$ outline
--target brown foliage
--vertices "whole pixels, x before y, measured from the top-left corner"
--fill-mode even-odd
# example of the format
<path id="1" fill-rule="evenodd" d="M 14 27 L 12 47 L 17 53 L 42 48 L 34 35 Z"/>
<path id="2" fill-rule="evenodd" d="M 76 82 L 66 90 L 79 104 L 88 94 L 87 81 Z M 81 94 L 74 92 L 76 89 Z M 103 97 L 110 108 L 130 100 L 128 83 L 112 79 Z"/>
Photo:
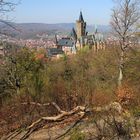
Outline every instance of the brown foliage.
<path id="1" fill-rule="evenodd" d="M 113 95 L 101 92 L 97 91 L 98 92 L 94 93 L 92 97 L 91 96 L 92 104 L 95 106 L 103 106 L 108 104 L 112 101 L 115 100 L 115 96 L 114 98 Z"/>
<path id="2" fill-rule="evenodd" d="M 117 91 L 117 99 L 121 104 L 125 106 L 130 105 L 134 103 L 135 97 L 133 88 L 132 88 L 127 84 L 123 84 Z"/>

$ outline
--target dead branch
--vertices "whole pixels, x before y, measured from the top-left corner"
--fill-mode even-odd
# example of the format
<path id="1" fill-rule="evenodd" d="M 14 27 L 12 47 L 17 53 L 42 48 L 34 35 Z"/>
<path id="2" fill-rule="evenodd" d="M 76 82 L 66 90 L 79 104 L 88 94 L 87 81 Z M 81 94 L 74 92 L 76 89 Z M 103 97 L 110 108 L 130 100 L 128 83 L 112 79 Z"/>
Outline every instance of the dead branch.
<path id="1" fill-rule="evenodd" d="M 90 109 L 83 106 L 78 106 L 72 110 L 70 111 L 65 111 L 61 110 L 61 109 L 57 104 L 53 102 L 51 103 L 43 104 L 32 102 L 28 103 L 21 103 L 24 105 L 32 104 L 33 105 L 44 106 L 52 105 L 57 109 L 60 114 L 56 115 L 57 116 L 46 117 L 42 117 L 36 121 L 34 122 L 29 126 L 25 129 L 25 133 L 23 137 L 21 138 L 20 139 L 20 140 L 24 140 L 28 138 L 31 134 L 41 128 L 45 125 L 47 124 L 45 123 L 50 123 L 61 122 L 75 115 L 77 116 L 77 118 L 75 122 L 61 135 L 57 137 L 56 138 L 56 139 L 60 139 L 61 138 L 70 132 L 71 130 L 72 129 L 83 119 L 89 114 L 87 113 L 92 113 L 108 111 L 111 109 L 116 110 L 119 114 L 121 110 L 121 105 L 119 103 L 115 102 L 108 105 L 104 107 L 100 107 L 92 108 Z M 15 138 L 14 135 L 17 136 L 14 132 L 13 138 L 12 136 L 13 140 Z"/>
<path id="2" fill-rule="evenodd" d="M 41 107 L 45 106 L 44 107 L 52 105 L 55 109 L 56 108 L 59 113 L 63 113 L 63 112 L 59 106 L 54 102 L 48 103 L 43 104 L 34 102 L 31 102 L 27 103 L 20 103 L 23 105 L 33 105 Z"/>
<path id="3" fill-rule="evenodd" d="M 53 117 L 43 117 L 38 120 L 30 125 L 27 129 L 30 129 L 39 123 L 43 120 L 47 121 L 48 122 L 54 122 L 63 120 L 63 117 L 70 116 L 76 113 L 77 113 L 81 114 L 85 112 L 85 107 L 81 106 L 77 106 L 77 107 L 73 109 L 73 110 L 69 112 L 63 111 L 60 112 L 62 113 L 58 115 Z"/>
<path id="4" fill-rule="evenodd" d="M 15 27 L 11 22 L 0 19 L 0 22 L 8 26 L 16 31 L 21 32 L 21 30 Z M 5 32 L 5 34 L 6 34 L 6 33 Z"/>
<path id="5" fill-rule="evenodd" d="M 66 131 L 66 132 L 54 139 L 56 139 L 56 140 L 61 138 L 65 136 L 67 134 L 79 123 L 80 123 L 80 122 L 85 116 L 86 112 L 84 112 L 78 120 L 67 130 Z"/>
<path id="6" fill-rule="evenodd" d="M 27 103 L 20 103 L 23 105 L 35 105 L 40 107 L 43 106 L 47 106 L 51 104 L 49 103 L 44 104 L 33 102 L 29 102 Z"/>
<path id="7" fill-rule="evenodd" d="M 55 103 L 53 102 L 52 106 L 53 104 L 58 111 L 59 109 L 60 114 L 56 116 L 50 117 L 42 117 L 36 121 L 34 122 L 28 127 L 27 127 L 26 131 L 27 130 L 26 134 L 19 140 L 24 140 L 28 138 L 34 131 L 38 130 L 40 126 L 39 126 L 40 124 L 42 128 L 41 122 L 44 121 L 49 122 L 47 123 L 52 122 L 56 122 L 60 121 L 59 122 L 64 120 L 65 117 L 68 117 L 75 114 L 77 114 L 81 117 L 71 126 L 73 127 L 71 127 L 61 136 L 60 137 L 64 136 L 66 134 L 75 126 L 76 126 L 76 125 L 79 121 L 80 120 L 84 117 L 86 110 L 86 108 L 82 106 L 78 106 L 72 110 L 68 112 L 66 111 L 62 111 L 59 106 Z M 57 140 L 59 138 L 58 136 Z M 44 124 L 43 125 L 44 127 Z"/>
<path id="8" fill-rule="evenodd" d="M 15 130 L 15 131 L 11 133 L 7 136 L 3 138 L 4 140 L 8 139 L 12 139 L 16 137 L 16 136 L 22 132 L 22 129 L 19 129 Z"/>

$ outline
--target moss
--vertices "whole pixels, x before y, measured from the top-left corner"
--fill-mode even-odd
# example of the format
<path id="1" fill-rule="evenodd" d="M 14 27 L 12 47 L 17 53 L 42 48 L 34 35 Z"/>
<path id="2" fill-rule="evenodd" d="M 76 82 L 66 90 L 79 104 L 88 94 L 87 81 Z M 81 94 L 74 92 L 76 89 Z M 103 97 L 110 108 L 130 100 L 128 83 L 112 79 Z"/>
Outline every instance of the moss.
<path id="1" fill-rule="evenodd" d="M 140 108 L 138 107 L 134 107 L 136 108 L 133 108 L 132 112 L 135 117 L 139 117 L 140 115 Z"/>
<path id="2" fill-rule="evenodd" d="M 85 140 L 85 135 L 86 134 L 82 133 L 76 129 L 76 131 L 75 129 L 72 135 L 71 134 L 70 140 Z"/>

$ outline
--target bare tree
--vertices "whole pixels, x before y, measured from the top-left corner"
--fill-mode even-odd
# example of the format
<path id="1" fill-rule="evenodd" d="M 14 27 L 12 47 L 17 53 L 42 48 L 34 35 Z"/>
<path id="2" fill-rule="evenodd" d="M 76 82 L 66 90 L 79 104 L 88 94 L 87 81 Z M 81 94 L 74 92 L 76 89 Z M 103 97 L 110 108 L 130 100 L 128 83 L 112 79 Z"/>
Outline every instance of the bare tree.
<path id="1" fill-rule="evenodd" d="M 120 56 L 119 69 L 118 86 L 120 86 L 122 85 L 123 75 L 124 61 L 126 49 L 129 48 L 130 44 L 132 43 L 131 41 L 132 35 L 133 37 L 136 32 L 137 28 L 136 28 L 140 19 L 140 0 L 114 0 L 115 4 L 116 2 L 116 7 L 112 10 L 112 14 L 111 25 L 115 34 L 116 37 L 118 37 L 120 44 L 121 53 Z"/>
<path id="2" fill-rule="evenodd" d="M 15 7 L 19 2 L 19 0 L 14 1 L 16 0 L 12 1 L 14 0 L 0 0 L 0 23 L 2 23 L 16 30 L 18 30 L 11 24 L 11 20 L 9 19 L 8 18 L 7 14 L 12 11 L 13 11 Z M 0 31 L 0 34 L 6 34 L 4 32 Z"/>

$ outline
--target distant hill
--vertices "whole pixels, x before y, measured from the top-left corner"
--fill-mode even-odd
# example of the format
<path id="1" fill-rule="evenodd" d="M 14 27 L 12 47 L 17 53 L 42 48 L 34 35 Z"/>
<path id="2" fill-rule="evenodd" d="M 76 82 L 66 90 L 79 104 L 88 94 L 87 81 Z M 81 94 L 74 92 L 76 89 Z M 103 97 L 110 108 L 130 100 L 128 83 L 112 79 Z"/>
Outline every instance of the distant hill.
<path id="1" fill-rule="evenodd" d="M 11 28 L 5 25 L 1 24 L 0 25 L 0 30 L 1 32 L 5 32 L 13 37 L 18 38 L 28 39 L 29 38 L 35 38 L 37 34 L 41 34 L 46 33 L 49 35 L 53 35 L 58 33 L 59 35 L 59 33 L 62 34 L 60 33 L 68 34 L 71 30 L 74 26 L 75 28 L 75 23 L 63 23 L 53 24 L 37 23 L 10 23 L 19 31 L 14 30 Z M 97 26 L 99 31 L 104 32 L 110 31 L 109 30 L 109 26 L 105 25 L 99 25 Z M 88 24 L 87 29 L 90 32 L 94 32 L 94 29 L 95 31 L 94 25 L 89 25 Z"/>

